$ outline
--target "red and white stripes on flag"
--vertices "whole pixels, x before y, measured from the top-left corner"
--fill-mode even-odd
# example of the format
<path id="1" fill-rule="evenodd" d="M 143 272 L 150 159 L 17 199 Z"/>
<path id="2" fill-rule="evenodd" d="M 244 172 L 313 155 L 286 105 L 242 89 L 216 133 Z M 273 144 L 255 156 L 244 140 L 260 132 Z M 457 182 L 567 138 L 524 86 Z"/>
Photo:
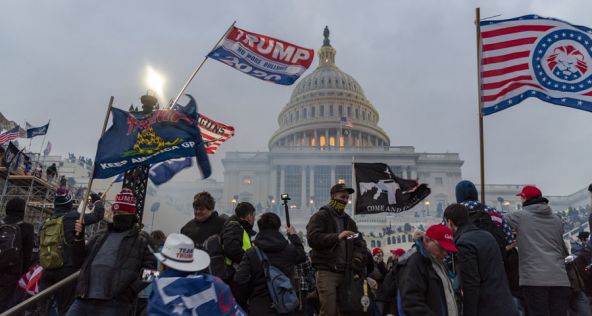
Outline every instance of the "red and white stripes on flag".
<path id="1" fill-rule="evenodd" d="M 512 19 L 495 21 L 490 20 L 480 21 L 481 39 L 481 104 L 484 115 L 492 114 L 517 104 L 529 97 L 535 97 L 549 103 L 592 111 L 592 45 L 591 30 L 586 27 L 573 25 L 560 20 L 532 15 L 528 15 Z"/>
<path id="2" fill-rule="evenodd" d="M 38 282 L 42 275 L 43 269 L 40 265 L 35 265 L 19 279 L 17 286 L 20 290 L 29 294 L 32 295 L 39 293 L 39 287 Z"/>
<path id="3" fill-rule="evenodd" d="M 224 142 L 235 134 L 234 127 L 220 123 L 200 114 L 199 116 L 198 123 L 203 140 L 206 142 L 206 152 L 209 154 L 214 154 L 219 146 Z"/>
<path id="4" fill-rule="evenodd" d="M 19 138 L 20 133 L 20 129 L 17 125 L 16 127 L 12 129 L 0 134 L 0 144 L 4 144 L 5 143 L 16 139 Z"/>

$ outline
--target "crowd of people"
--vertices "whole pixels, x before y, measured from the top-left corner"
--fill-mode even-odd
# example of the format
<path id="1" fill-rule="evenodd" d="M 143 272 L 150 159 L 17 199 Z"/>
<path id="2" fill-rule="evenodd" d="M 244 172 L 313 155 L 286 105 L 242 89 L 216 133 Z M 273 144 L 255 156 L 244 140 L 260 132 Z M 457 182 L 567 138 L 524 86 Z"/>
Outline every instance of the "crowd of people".
<path id="1" fill-rule="evenodd" d="M 592 275 L 591 267 L 592 247 L 588 232 L 581 232 L 572 244 L 570 254 L 563 239 L 564 224 L 537 187 L 527 185 L 517 194 L 522 200 L 522 209 L 505 215 L 479 202 L 476 186 L 467 180 L 456 185 L 456 202 L 444 209 L 442 223 L 414 233 L 411 249 L 393 249 L 386 255 L 380 247 L 369 249 L 355 221 L 344 211 L 354 190 L 342 183 L 331 188 L 329 201 L 310 217 L 304 234 L 311 251 L 307 253 L 295 227 L 283 225 L 280 217 L 274 213 L 257 214 L 254 206 L 247 202 L 238 203 L 231 218 L 215 211 L 215 199 L 207 192 L 196 193 L 193 200 L 194 217 L 177 232 L 166 235 L 160 231 L 146 232 L 141 229 L 133 191 L 123 188 L 112 203 L 113 222 L 106 229 L 85 240 L 85 227 L 103 220 L 105 209 L 101 195 L 91 194 L 92 212 L 81 216 L 73 206 L 72 194 L 63 186 L 57 190 L 54 201 L 55 211 L 43 224 L 37 237 L 31 224 L 24 222 L 25 201 L 15 197 L 6 203 L 6 215 L 0 222 L 0 313 L 28 298 L 18 289 L 21 276 L 37 265 L 43 269 L 37 286 L 42 291 L 80 271 L 76 280 L 61 286 L 47 299 L 30 307 L 32 315 L 328 315 L 530 315 L 591 315 Z"/>

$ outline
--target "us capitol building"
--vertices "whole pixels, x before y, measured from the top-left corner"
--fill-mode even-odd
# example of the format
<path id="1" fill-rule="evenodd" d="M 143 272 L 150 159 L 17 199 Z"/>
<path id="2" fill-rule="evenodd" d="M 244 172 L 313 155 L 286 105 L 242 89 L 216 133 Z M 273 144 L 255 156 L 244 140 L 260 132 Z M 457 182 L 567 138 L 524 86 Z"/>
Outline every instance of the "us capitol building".
<path id="1" fill-rule="evenodd" d="M 300 218 L 306 221 L 312 212 L 329 201 L 329 190 L 334 183 L 342 182 L 352 186 L 352 162 L 382 162 L 388 164 L 399 177 L 415 179 L 428 184 L 432 191 L 424 208 L 431 205 L 432 212 L 444 208 L 455 200 L 454 189 L 457 182 L 461 180 L 461 167 L 463 163 L 458 153 L 419 153 L 411 146 L 392 146 L 390 138 L 379 125 L 380 114 L 364 93 L 361 85 L 350 75 L 340 69 L 335 62 L 336 49 L 331 46 L 327 28 L 323 45 L 318 51 L 319 64 L 315 70 L 300 80 L 294 89 L 289 101 L 280 112 L 278 118 L 279 127 L 269 140 L 269 152 L 228 152 L 222 162 L 224 166 L 224 177 L 222 197 L 218 202 L 221 209 L 231 210 L 236 202 L 248 201 L 262 209 L 280 210 L 280 195 L 287 192 L 290 196 L 291 217 L 296 221 Z M 369 220 L 385 223 L 385 214 L 367 216 Z M 352 127 L 346 127 L 341 117 L 351 118 Z"/>

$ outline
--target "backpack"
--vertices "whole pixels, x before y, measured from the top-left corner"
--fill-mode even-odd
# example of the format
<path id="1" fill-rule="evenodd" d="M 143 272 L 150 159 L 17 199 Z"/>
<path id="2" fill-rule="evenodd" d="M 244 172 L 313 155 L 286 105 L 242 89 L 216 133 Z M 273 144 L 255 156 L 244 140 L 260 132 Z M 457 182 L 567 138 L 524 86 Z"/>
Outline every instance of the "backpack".
<path id="1" fill-rule="evenodd" d="M 22 238 L 20 226 L 21 221 L 15 224 L 8 224 L 3 221 L 0 221 L 0 271 L 5 271 L 21 264 L 22 254 Z"/>
<path id="2" fill-rule="evenodd" d="M 65 242 L 63 223 L 63 217 L 59 217 L 55 218 L 51 218 L 46 221 L 40 234 L 39 258 L 40 264 L 44 269 L 54 269 L 62 267 L 64 264 L 63 250 Z"/>
<path id="3" fill-rule="evenodd" d="M 290 278 L 284 274 L 281 270 L 276 267 L 271 265 L 265 253 L 257 247 L 254 247 L 260 261 L 263 265 L 263 269 L 265 276 L 268 290 L 273 302 L 273 306 L 276 312 L 280 314 L 287 314 L 299 308 L 299 302 L 297 294 L 293 286 Z"/>
<path id="4" fill-rule="evenodd" d="M 230 280 L 232 275 L 230 266 L 225 263 L 225 256 L 223 250 L 222 242 L 220 234 L 215 234 L 207 238 L 202 245 L 204 250 L 210 255 L 210 261 L 209 270 L 210 274 L 218 277 L 226 282 Z"/>
<path id="5" fill-rule="evenodd" d="M 495 224 L 488 213 L 484 210 L 484 206 L 481 204 L 478 209 L 469 212 L 469 218 L 470 222 L 476 225 L 479 229 L 487 231 L 493 236 L 497 243 L 500 249 L 502 257 L 505 262 L 506 258 L 506 252 L 505 247 L 507 243 L 505 236 L 500 227 Z"/>

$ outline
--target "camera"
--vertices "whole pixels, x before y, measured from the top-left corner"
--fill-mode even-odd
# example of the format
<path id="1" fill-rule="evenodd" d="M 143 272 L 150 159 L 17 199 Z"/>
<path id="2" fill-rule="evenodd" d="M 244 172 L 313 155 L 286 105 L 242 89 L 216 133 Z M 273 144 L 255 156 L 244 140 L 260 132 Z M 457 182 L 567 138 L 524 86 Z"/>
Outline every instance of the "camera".
<path id="1" fill-rule="evenodd" d="M 285 193 L 286 194 L 281 194 L 281 200 L 286 201 L 287 201 L 291 200 L 289 196 L 289 194 Z"/>

